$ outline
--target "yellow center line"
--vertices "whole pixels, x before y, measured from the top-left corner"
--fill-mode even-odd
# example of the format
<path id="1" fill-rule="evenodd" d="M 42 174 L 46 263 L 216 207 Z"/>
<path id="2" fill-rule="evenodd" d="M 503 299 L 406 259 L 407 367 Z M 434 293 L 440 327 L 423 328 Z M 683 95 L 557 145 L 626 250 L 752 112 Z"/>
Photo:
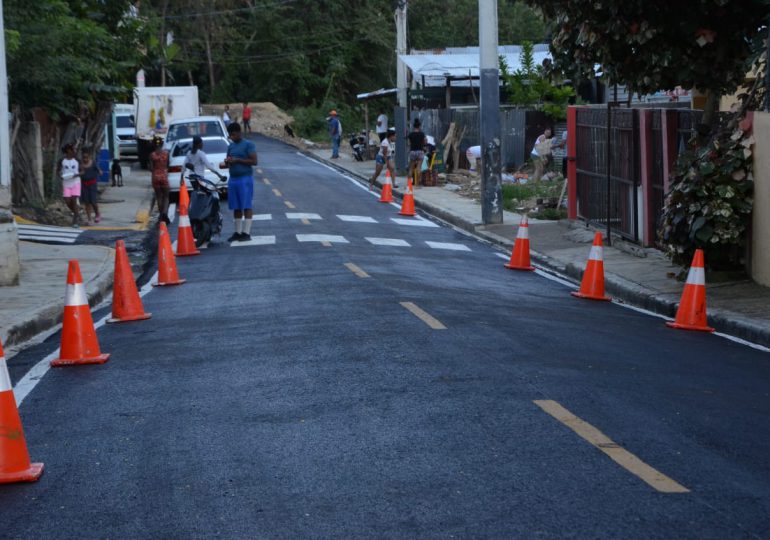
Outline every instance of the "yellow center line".
<path id="1" fill-rule="evenodd" d="M 688 493 L 690 490 L 644 462 L 636 456 L 617 444 L 595 427 L 574 415 L 556 401 L 550 400 L 535 400 L 534 403 L 547 413 L 572 430 L 579 436 L 604 453 L 619 465 L 645 482 L 658 491 L 666 493 Z"/>
<path id="2" fill-rule="evenodd" d="M 263 178 L 263 183 L 266 185 L 272 185 L 269 179 L 267 178 Z"/>
<path id="3" fill-rule="evenodd" d="M 276 196 L 281 197 L 282 195 L 282 194 L 278 189 L 274 188 L 273 187 L 273 192 Z"/>
<path id="4" fill-rule="evenodd" d="M 371 276 L 369 275 L 363 270 L 359 267 L 353 263 L 348 262 L 343 265 L 346 267 L 352 272 L 356 275 L 361 278 L 370 278 Z"/>
<path id="5" fill-rule="evenodd" d="M 295 209 L 296 208 L 295 205 L 288 201 L 284 201 L 285 205 L 289 208 L 291 209 Z"/>
<path id="6" fill-rule="evenodd" d="M 426 312 L 411 302 L 400 302 L 401 305 L 412 313 L 424 322 L 431 328 L 435 330 L 443 330 L 447 328 L 442 323 Z"/>
<path id="7" fill-rule="evenodd" d="M 331 247 L 332 245 L 332 243 L 328 241 L 321 241 L 321 245 L 325 247 Z"/>
<path id="8" fill-rule="evenodd" d="M 310 225 L 310 220 L 306 218 L 302 218 L 301 221 L 304 225 Z"/>

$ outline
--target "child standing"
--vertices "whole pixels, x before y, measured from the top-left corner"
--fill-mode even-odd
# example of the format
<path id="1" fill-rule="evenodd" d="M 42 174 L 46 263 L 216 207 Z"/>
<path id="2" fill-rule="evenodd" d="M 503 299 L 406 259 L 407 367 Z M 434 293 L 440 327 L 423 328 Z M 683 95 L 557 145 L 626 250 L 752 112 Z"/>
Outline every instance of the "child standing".
<path id="1" fill-rule="evenodd" d="M 75 157 L 75 150 L 73 144 L 67 144 L 64 148 L 65 156 L 59 164 L 59 175 L 62 181 L 63 192 L 63 196 L 65 203 L 72 213 L 73 217 L 72 224 L 73 227 L 79 227 L 79 210 L 78 199 L 81 193 L 80 166 L 78 161 Z"/>
<path id="2" fill-rule="evenodd" d="M 101 218 L 98 206 L 98 179 L 101 174 L 101 171 L 93 160 L 91 154 L 87 152 L 82 155 L 82 164 L 80 174 L 82 183 L 81 194 L 81 200 L 83 203 L 87 217 L 87 224 L 91 226 L 91 213 L 94 212 L 94 222 L 99 223 Z"/>

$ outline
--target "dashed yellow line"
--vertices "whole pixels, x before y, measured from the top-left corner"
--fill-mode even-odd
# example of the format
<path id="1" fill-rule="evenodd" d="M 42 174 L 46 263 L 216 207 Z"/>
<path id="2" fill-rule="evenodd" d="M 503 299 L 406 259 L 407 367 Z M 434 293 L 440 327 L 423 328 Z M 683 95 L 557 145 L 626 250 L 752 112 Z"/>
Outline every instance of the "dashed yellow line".
<path id="1" fill-rule="evenodd" d="M 401 305 L 420 319 L 431 328 L 435 330 L 443 330 L 447 328 L 438 320 L 411 302 L 400 302 Z"/>
<path id="2" fill-rule="evenodd" d="M 557 420 L 572 430 L 579 436 L 604 453 L 619 465 L 645 482 L 658 491 L 666 493 L 688 493 L 690 490 L 644 462 L 636 456 L 617 444 L 595 427 L 579 418 L 573 414 L 557 402 L 552 400 L 535 400 L 534 403 Z"/>
<path id="3" fill-rule="evenodd" d="M 257 168 L 256 170 L 258 174 L 262 174 L 263 172 L 261 168 Z"/>
<path id="4" fill-rule="evenodd" d="M 332 245 L 332 243 L 328 241 L 321 241 L 321 245 L 325 247 L 331 247 Z"/>
<path id="5" fill-rule="evenodd" d="M 368 278 L 372 277 L 359 267 L 353 263 L 348 262 L 343 265 L 356 275 L 361 278 Z"/>
<path id="6" fill-rule="evenodd" d="M 278 189 L 274 188 L 272 190 L 275 195 L 279 197 L 282 197 L 282 194 Z"/>
<path id="7" fill-rule="evenodd" d="M 306 218 L 302 218 L 301 221 L 302 224 L 306 225 L 310 225 L 310 220 Z"/>
<path id="8" fill-rule="evenodd" d="M 267 178 L 263 178 L 263 183 L 266 185 L 272 185 L 269 179 Z"/>
<path id="9" fill-rule="evenodd" d="M 294 209 L 296 208 L 294 204 L 293 204 L 289 201 L 284 201 L 284 204 L 290 209 Z"/>

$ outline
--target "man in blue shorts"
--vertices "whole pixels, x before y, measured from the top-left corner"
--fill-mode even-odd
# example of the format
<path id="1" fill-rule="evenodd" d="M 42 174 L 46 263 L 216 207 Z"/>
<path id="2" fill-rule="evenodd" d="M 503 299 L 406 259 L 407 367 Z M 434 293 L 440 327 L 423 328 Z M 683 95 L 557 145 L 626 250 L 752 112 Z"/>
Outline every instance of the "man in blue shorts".
<path id="1" fill-rule="evenodd" d="M 227 126 L 230 142 L 224 164 L 230 171 L 230 177 L 228 183 L 228 203 L 229 209 L 234 211 L 234 217 L 235 231 L 232 236 L 228 238 L 228 242 L 239 241 L 247 241 L 251 239 L 250 233 L 252 222 L 253 175 L 252 167 L 257 165 L 257 154 L 255 144 L 251 141 L 243 138 L 240 125 L 236 122 L 232 122 Z"/>

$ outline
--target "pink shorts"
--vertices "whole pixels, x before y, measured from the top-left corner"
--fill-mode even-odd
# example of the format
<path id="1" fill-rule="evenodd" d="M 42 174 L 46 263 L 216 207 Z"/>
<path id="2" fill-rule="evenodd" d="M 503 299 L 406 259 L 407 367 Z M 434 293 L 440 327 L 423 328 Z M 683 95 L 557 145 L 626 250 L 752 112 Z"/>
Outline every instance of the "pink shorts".
<path id="1" fill-rule="evenodd" d="M 78 181 L 78 183 L 68 187 L 66 186 L 63 187 L 63 198 L 75 197 L 79 197 L 81 194 L 81 185 Z"/>

